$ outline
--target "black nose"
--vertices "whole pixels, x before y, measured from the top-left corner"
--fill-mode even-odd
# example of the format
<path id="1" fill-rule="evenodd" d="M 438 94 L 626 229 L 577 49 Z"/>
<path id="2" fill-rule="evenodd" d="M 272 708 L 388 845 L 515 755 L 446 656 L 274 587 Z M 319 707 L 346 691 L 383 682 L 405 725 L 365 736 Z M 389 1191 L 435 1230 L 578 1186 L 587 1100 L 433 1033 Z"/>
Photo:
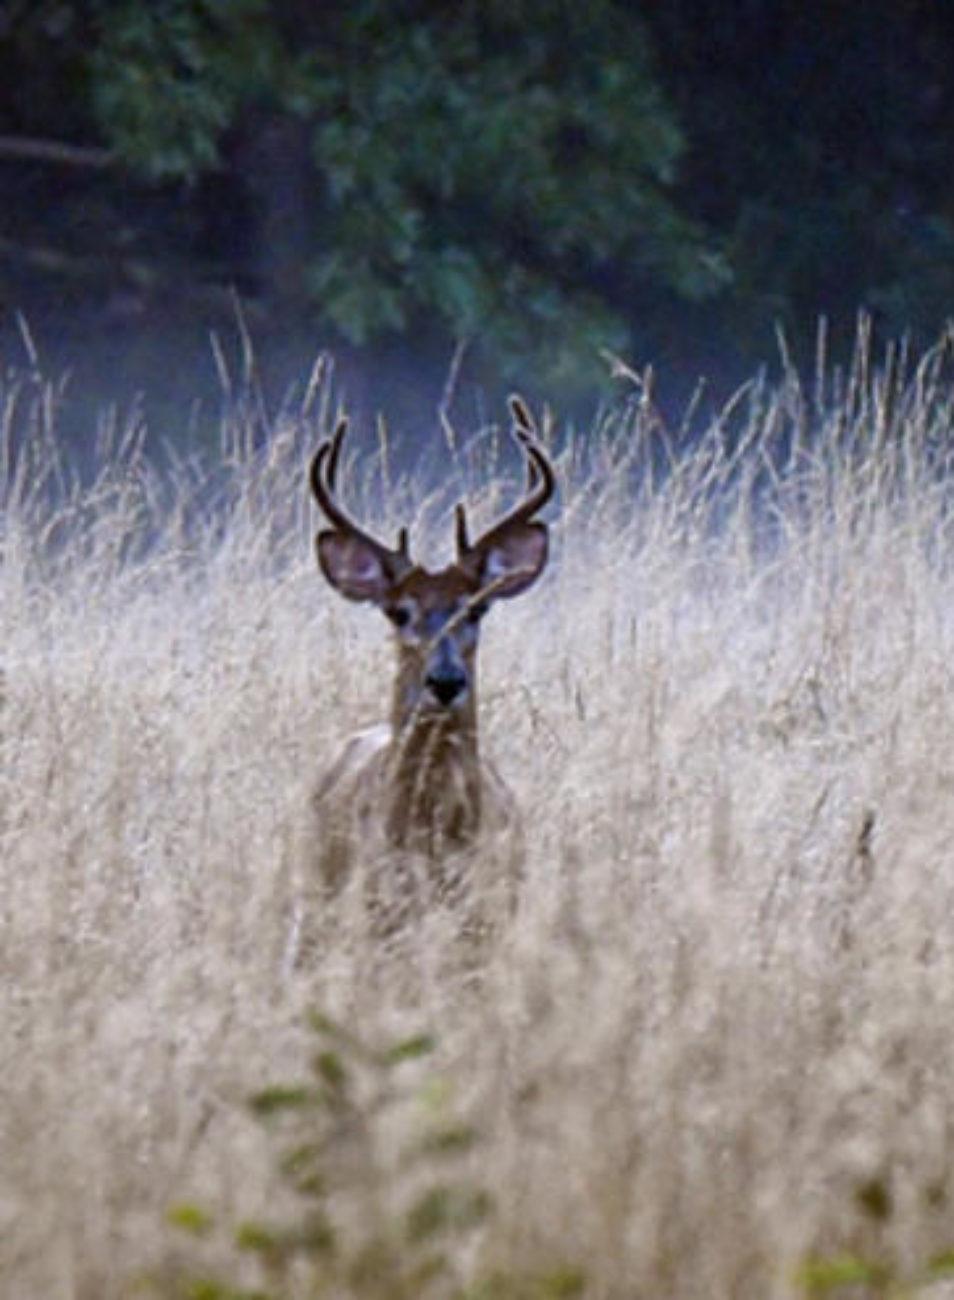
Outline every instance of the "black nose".
<path id="1" fill-rule="evenodd" d="M 466 676 L 462 673 L 456 672 L 448 672 L 439 674 L 429 674 L 426 679 L 426 685 L 442 705 L 448 706 L 463 692 L 467 684 Z"/>

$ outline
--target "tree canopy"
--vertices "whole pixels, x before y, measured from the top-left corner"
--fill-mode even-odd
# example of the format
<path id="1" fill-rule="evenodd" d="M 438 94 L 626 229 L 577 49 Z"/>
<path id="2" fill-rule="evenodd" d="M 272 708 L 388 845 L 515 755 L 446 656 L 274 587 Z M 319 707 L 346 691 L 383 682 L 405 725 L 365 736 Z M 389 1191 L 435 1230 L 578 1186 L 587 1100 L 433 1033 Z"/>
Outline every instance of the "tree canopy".
<path id="1" fill-rule="evenodd" d="M 78 295 L 100 280 L 129 283 L 140 293 L 224 286 L 307 316 L 354 344 L 401 336 L 427 343 L 471 340 L 500 372 L 532 360 L 547 380 L 579 377 L 604 349 L 706 349 L 705 335 L 741 349 L 773 320 L 810 326 L 818 314 L 870 309 L 892 329 L 937 330 L 954 292 L 954 190 L 945 161 L 951 141 L 954 17 L 926 0 L 872 6 L 746 1 L 729 9 L 710 0 L 673 0 L 665 6 L 614 0 L 544 6 L 483 0 L 448 6 L 417 0 L 363 0 L 328 7 L 305 0 L 14 0 L 0 11 L 0 263 L 0 291 L 11 305 L 29 276 L 60 278 Z"/>

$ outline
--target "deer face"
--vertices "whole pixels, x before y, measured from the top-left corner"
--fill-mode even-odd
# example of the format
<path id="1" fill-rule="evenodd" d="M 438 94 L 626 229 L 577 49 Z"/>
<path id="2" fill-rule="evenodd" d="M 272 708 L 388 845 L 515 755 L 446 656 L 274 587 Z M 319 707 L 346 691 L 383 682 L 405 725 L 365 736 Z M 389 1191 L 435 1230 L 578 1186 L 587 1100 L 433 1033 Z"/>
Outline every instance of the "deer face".
<path id="1" fill-rule="evenodd" d="M 480 620 L 489 606 L 479 599 L 479 590 L 460 572 L 451 567 L 434 575 L 417 567 L 409 573 L 382 607 L 395 629 L 399 652 L 399 688 L 402 711 L 458 710 L 468 705 L 473 689 Z"/>
<path id="2" fill-rule="evenodd" d="M 397 707 L 401 722 L 422 714 L 451 716 L 474 711 L 475 665 L 480 621 L 493 601 L 517 596 L 533 584 L 545 567 L 548 551 L 547 525 L 530 518 L 553 492 L 553 475 L 548 461 L 533 439 L 530 418 L 519 399 L 511 399 L 519 437 L 527 452 L 530 465 L 530 493 L 524 502 L 474 544 L 469 543 L 463 506 L 457 509 L 457 562 L 435 574 L 413 564 L 408 555 L 406 530 L 402 530 L 396 550 L 386 548 L 356 527 L 334 500 L 334 475 L 345 424 L 340 422 L 334 438 L 319 449 L 312 466 L 312 486 L 320 505 L 334 526 L 317 534 L 316 545 L 319 567 L 329 583 L 347 599 L 373 603 L 385 613 L 395 629 L 398 649 Z"/>
<path id="3" fill-rule="evenodd" d="M 520 524 L 485 551 L 434 574 L 416 566 L 397 576 L 377 553 L 331 530 L 318 534 L 317 547 L 320 568 L 333 587 L 349 599 L 371 601 L 381 609 L 394 627 L 399 653 L 398 693 L 402 715 L 462 710 L 470 705 L 475 679 L 475 663 L 480 623 L 493 600 L 515 596 L 530 586 L 543 569 L 547 555 L 547 534 L 543 524 Z"/>

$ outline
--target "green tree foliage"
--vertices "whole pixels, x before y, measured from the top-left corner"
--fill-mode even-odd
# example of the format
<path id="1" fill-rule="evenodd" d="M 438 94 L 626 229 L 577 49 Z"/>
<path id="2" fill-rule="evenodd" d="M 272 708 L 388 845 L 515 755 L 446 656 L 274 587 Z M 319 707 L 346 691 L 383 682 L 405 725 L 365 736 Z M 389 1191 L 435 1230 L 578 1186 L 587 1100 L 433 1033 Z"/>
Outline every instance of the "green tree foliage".
<path id="1" fill-rule="evenodd" d="M 464 338 L 478 343 L 497 374 L 533 358 L 539 378 L 551 382 L 608 348 L 689 367 L 745 372 L 779 320 L 793 343 L 813 338 L 819 314 L 851 324 L 863 308 L 883 334 L 911 333 L 919 347 L 937 336 L 954 300 L 954 196 L 948 163 L 954 106 L 954 8 L 928 0 L 868 5 L 749 0 L 728 7 L 713 0 L 594 0 L 588 6 L 369 0 L 334 6 L 306 0 L 12 0 L 0 5 L 0 182 L 0 293 L 16 306 L 30 277 L 59 275 L 77 299 L 96 271 L 111 284 L 236 286 L 280 307 L 284 325 L 292 305 L 355 343 L 405 339 L 420 353 Z M 16 141 L 34 139 L 110 149 L 114 166 L 83 173 L 78 157 L 17 163 Z"/>
<path id="2" fill-rule="evenodd" d="M 534 351 L 554 376 L 575 370 L 582 355 L 625 342 L 625 320 L 600 287 L 652 285 L 691 300 L 713 292 L 726 280 L 725 266 L 668 194 L 684 142 L 655 78 L 644 28 L 614 0 L 530 8 L 495 1 L 455 6 L 369 0 L 322 13 L 322 7 L 249 0 L 168 0 L 163 5 L 100 4 L 97 42 L 89 59 L 92 102 L 101 133 L 126 164 L 153 180 L 194 179 L 226 162 L 226 134 L 253 111 L 296 116 L 308 124 L 315 177 L 305 287 L 327 318 L 353 343 L 414 329 L 489 343 L 500 358 L 522 359 Z"/>
<path id="3" fill-rule="evenodd" d="M 263 0 L 229 0 L 225 5 L 211 0 L 174 0 L 157 5 L 99 4 L 98 41 L 89 59 L 92 106 L 102 133 L 128 165 L 153 179 L 192 178 L 219 162 L 219 142 L 247 98 L 272 94 L 280 83 L 281 59 Z"/>

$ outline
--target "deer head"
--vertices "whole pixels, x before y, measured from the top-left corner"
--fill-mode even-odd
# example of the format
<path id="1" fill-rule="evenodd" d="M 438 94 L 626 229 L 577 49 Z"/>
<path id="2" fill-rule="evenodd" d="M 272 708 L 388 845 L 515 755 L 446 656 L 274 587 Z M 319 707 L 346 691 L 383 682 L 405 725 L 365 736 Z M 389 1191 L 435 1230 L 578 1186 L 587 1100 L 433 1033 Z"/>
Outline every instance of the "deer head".
<path id="1" fill-rule="evenodd" d="M 397 634 L 398 666 L 393 723 L 399 730 L 422 718 L 475 727 L 475 664 L 480 621 L 494 601 L 513 598 L 530 588 L 544 569 L 548 554 L 548 526 L 534 517 L 554 492 L 554 471 L 537 438 L 536 428 L 526 405 L 516 396 L 510 398 L 514 434 L 528 458 L 528 487 L 523 501 L 473 543 L 469 538 L 464 505 L 456 506 L 456 562 L 435 573 L 413 563 L 408 552 L 408 530 L 402 527 L 393 550 L 368 535 L 346 513 L 336 500 L 336 476 L 348 419 L 340 418 L 333 436 L 319 447 L 310 467 L 311 490 L 331 526 L 315 536 L 319 567 L 331 586 L 349 600 L 373 603 L 388 617 Z"/>

